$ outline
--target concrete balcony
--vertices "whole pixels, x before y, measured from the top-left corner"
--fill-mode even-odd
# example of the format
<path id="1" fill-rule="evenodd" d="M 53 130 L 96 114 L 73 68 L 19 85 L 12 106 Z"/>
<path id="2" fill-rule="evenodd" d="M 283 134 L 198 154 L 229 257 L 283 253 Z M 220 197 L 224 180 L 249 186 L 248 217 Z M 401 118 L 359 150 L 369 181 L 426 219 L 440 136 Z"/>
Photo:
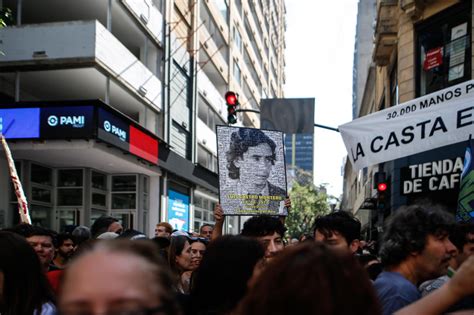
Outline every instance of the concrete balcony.
<path id="1" fill-rule="evenodd" d="M 0 50 L 5 54 L 0 56 L 0 67 L 2 72 L 17 71 L 40 71 L 58 69 L 68 69 L 92 67 L 112 78 L 114 82 L 124 87 L 126 91 L 133 95 L 159 112 L 161 111 L 161 82 L 151 71 L 98 21 L 74 21 L 42 24 L 30 24 L 18 27 L 11 27 L 0 29 Z"/>
<path id="2" fill-rule="evenodd" d="M 227 119 L 225 115 L 226 111 L 226 106 L 225 101 L 223 97 L 215 87 L 203 71 L 199 71 L 197 76 L 198 80 L 198 90 L 201 95 L 203 95 L 206 100 L 212 107 L 215 112 L 219 114 L 224 121 Z"/>
<path id="3" fill-rule="evenodd" d="M 205 27 L 201 27 L 199 34 L 199 39 L 200 45 L 204 48 L 203 51 L 200 51 L 199 58 L 199 62 L 202 68 L 211 76 L 213 81 L 223 81 L 227 82 L 229 70 L 226 58 L 221 52 L 228 48 L 223 46 L 219 47 L 216 44 L 211 35 Z"/>
<path id="4" fill-rule="evenodd" d="M 147 1 L 141 0 L 120 0 L 126 9 L 130 12 L 132 16 L 138 20 L 138 21 L 155 40 L 162 45 L 163 39 L 163 18 L 161 12 L 153 5 Z"/>
<path id="5" fill-rule="evenodd" d="M 384 66 L 388 64 L 392 53 L 397 44 L 398 38 L 398 1 L 394 0 L 380 0 L 377 4 L 377 19 L 375 33 L 375 47 L 373 55 L 373 59 L 378 66 Z"/>
<path id="6" fill-rule="evenodd" d="M 197 119 L 197 139 L 198 143 L 205 147 L 206 149 L 214 155 L 217 155 L 217 143 L 216 136 L 215 132 L 208 127 L 201 119 Z"/>

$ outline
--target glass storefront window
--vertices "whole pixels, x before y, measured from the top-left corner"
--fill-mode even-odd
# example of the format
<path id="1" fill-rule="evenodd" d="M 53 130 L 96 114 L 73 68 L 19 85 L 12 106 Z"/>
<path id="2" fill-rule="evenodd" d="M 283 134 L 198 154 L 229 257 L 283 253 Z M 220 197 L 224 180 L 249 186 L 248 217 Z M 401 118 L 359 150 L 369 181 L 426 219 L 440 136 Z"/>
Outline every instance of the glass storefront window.
<path id="1" fill-rule="evenodd" d="M 51 223 L 51 216 L 52 208 L 48 207 L 41 206 L 35 205 L 31 205 L 30 208 L 30 215 L 32 223 L 32 225 L 44 227 L 50 229 L 52 228 Z"/>
<path id="2" fill-rule="evenodd" d="M 112 179 L 112 191 L 114 192 L 129 191 L 136 191 L 136 183 L 137 185 L 136 175 L 121 175 L 117 176 L 113 176 Z"/>
<path id="3" fill-rule="evenodd" d="M 216 203 L 216 201 L 206 198 L 202 196 L 198 196 L 195 194 L 193 199 L 194 203 L 194 218 L 193 227 L 195 232 L 199 233 L 199 228 L 204 224 L 214 224 L 213 208 Z M 212 208 L 212 212 L 211 210 L 210 206 Z"/>
<path id="4" fill-rule="evenodd" d="M 90 222 L 91 227 L 92 225 L 95 221 L 95 220 L 103 215 L 105 215 L 108 213 L 104 210 L 96 209 L 92 208 L 94 209 L 91 209 Z"/>
<path id="5" fill-rule="evenodd" d="M 83 170 L 81 169 L 65 169 L 61 170 L 58 170 L 58 186 L 61 187 L 82 187 L 83 185 Z"/>
<path id="6" fill-rule="evenodd" d="M 134 193 L 115 193 L 113 194 L 112 195 L 112 209 L 135 209 L 136 207 L 136 194 Z"/>
<path id="7" fill-rule="evenodd" d="M 112 213 L 112 217 L 113 217 L 119 220 L 124 229 L 133 228 L 134 213 Z"/>
<path id="8" fill-rule="evenodd" d="M 84 190 L 80 189 L 76 189 L 58 188 L 57 191 L 57 204 L 60 206 L 79 206 L 83 204 L 82 191 Z"/>
<path id="9" fill-rule="evenodd" d="M 195 210 L 195 219 L 202 219 L 202 212 L 198 210 Z"/>
<path id="10" fill-rule="evenodd" d="M 42 166 L 35 164 L 31 164 L 31 182 L 39 184 L 48 186 L 52 186 L 52 169 Z"/>
<path id="11" fill-rule="evenodd" d="M 92 193 L 92 205 L 95 206 L 102 207 L 106 207 L 106 195 L 101 193 Z"/>
<path id="12" fill-rule="evenodd" d="M 52 203 L 52 193 L 50 189 L 46 189 L 32 186 L 32 195 L 31 197 L 33 201 L 43 202 L 48 203 Z"/>
<path id="13" fill-rule="evenodd" d="M 202 198 L 198 196 L 194 196 L 194 203 L 195 207 L 202 207 Z"/>
<path id="14" fill-rule="evenodd" d="M 59 213 L 59 229 L 60 231 L 64 231 L 65 226 L 78 225 L 77 216 L 77 210 L 60 210 Z"/>
<path id="15" fill-rule="evenodd" d="M 106 175 L 93 171 L 92 170 L 91 180 L 92 188 L 103 190 L 107 190 L 107 179 Z"/>
<path id="16" fill-rule="evenodd" d="M 470 79 L 471 75 L 471 13 L 470 2 L 466 1 L 430 18 L 424 22 L 419 24 L 416 29 L 417 41 L 417 93 L 419 97 L 448 87 Z"/>

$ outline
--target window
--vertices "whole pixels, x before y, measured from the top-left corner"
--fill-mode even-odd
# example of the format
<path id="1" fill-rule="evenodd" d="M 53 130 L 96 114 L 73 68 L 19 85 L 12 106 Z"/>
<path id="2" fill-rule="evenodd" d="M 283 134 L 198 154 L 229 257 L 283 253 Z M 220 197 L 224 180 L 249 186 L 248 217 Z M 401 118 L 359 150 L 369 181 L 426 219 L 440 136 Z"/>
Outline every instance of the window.
<path id="1" fill-rule="evenodd" d="M 104 191 L 107 190 L 107 180 L 106 175 L 103 174 L 98 172 L 92 171 L 91 179 L 92 183 L 91 182 L 92 188 L 102 190 Z"/>
<path id="2" fill-rule="evenodd" d="M 240 33 L 237 27 L 235 25 L 233 28 L 233 38 L 236 49 L 241 53 L 242 53 L 242 42 Z"/>
<path id="3" fill-rule="evenodd" d="M 214 2 L 217 7 L 221 13 L 223 17 L 226 22 L 228 21 L 228 0 L 214 0 Z"/>
<path id="4" fill-rule="evenodd" d="M 31 181 L 38 184 L 43 185 L 52 186 L 52 169 L 35 164 L 31 164 Z"/>
<path id="5" fill-rule="evenodd" d="M 90 225 L 92 225 L 95 221 L 98 218 L 102 216 L 107 214 L 106 210 L 94 209 L 95 208 L 91 209 L 90 221 Z"/>
<path id="6" fill-rule="evenodd" d="M 39 226 L 51 229 L 52 228 L 51 224 L 52 220 L 51 219 L 52 209 L 51 207 L 47 207 L 36 205 L 31 205 L 30 209 L 30 213 L 32 224 L 32 225 Z"/>
<path id="7" fill-rule="evenodd" d="M 418 96 L 422 96 L 467 80 L 471 78 L 471 11 L 470 2 L 466 1 L 442 12 L 422 23 L 416 28 L 417 42 L 417 92 Z"/>
<path id="8" fill-rule="evenodd" d="M 214 224 L 214 218 L 213 213 L 216 202 L 212 200 L 200 195 L 198 197 L 195 193 L 194 200 L 194 220 L 193 227 L 195 232 L 199 233 L 200 227 L 204 224 Z"/>
<path id="9" fill-rule="evenodd" d="M 198 110 L 198 118 L 202 120 L 211 130 L 215 131 L 216 125 L 224 125 L 225 123 L 222 119 L 219 114 L 216 113 L 213 109 L 201 95 L 199 95 Z"/>
<path id="10" fill-rule="evenodd" d="M 239 66 L 237 60 L 234 59 L 234 70 L 233 72 L 235 81 L 240 85 L 241 85 L 241 71 Z"/>
<path id="11" fill-rule="evenodd" d="M 398 104 L 399 102 L 399 98 L 398 79 L 398 72 L 397 65 L 396 62 L 393 66 L 390 76 L 390 106 L 394 106 Z"/>
<path id="12" fill-rule="evenodd" d="M 83 204 L 83 169 L 63 169 L 58 171 L 57 187 L 57 205 L 62 206 L 79 206 Z"/>
<path id="13" fill-rule="evenodd" d="M 31 198 L 32 202 L 37 202 L 51 204 L 52 202 L 52 169 L 42 166 L 35 164 L 31 164 Z"/>
<path id="14" fill-rule="evenodd" d="M 206 150 L 203 146 L 199 145 L 198 148 L 198 164 L 214 172 L 217 172 L 217 159 L 213 154 Z"/>
<path id="15" fill-rule="evenodd" d="M 117 175 L 112 177 L 112 209 L 136 209 L 136 201 L 137 179 L 137 175 Z"/>
<path id="16" fill-rule="evenodd" d="M 107 176 L 104 174 L 95 171 L 91 171 L 91 200 L 92 206 L 105 209 L 107 206 Z"/>

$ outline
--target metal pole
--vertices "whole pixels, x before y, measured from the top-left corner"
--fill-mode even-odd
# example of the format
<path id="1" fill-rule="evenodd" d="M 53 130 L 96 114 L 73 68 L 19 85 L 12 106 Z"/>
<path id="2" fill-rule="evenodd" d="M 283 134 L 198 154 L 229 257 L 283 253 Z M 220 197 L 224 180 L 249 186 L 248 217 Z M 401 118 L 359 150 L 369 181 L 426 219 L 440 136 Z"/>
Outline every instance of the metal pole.
<path id="1" fill-rule="evenodd" d="M 317 127 L 321 128 L 326 129 L 337 132 L 340 132 L 338 128 L 331 127 L 323 125 L 318 124 L 314 124 L 315 127 Z M 237 109 L 236 112 L 252 112 L 260 114 L 260 112 L 259 110 L 247 109 Z"/>
<path id="2" fill-rule="evenodd" d="M 326 129 L 338 132 L 340 131 L 336 128 L 331 127 L 318 124 L 314 124 L 315 127 L 317 127 Z"/>
<path id="3" fill-rule="evenodd" d="M 292 169 L 295 170 L 296 165 L 295 161 L 296 157 L 296 134 L 292 134 L 292 164 Z"/>

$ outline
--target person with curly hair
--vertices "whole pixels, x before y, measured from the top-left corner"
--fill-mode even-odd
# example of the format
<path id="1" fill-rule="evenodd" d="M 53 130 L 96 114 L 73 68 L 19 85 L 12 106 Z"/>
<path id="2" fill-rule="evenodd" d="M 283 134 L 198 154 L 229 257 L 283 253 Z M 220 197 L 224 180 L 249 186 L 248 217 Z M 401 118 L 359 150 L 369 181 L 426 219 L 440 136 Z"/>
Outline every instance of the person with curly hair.
<path id="1" fill-rule="evenodd" d="M 435 205 L 423 204 L 416 204 L 403 207 L 397 210 L 386 226 L 380 251 L 380 256 L 385 269 L 377 278 L 374 284 L 383 308 L 383 314 L 391 314 L 404 307 L 420 299 L 421 295 L 417 287 L 423 282 L 446 274 L 450 259 L 456 253 L 456 249 L 449 237 L 449 233 L 455 222 L 454 216 Z"/>

